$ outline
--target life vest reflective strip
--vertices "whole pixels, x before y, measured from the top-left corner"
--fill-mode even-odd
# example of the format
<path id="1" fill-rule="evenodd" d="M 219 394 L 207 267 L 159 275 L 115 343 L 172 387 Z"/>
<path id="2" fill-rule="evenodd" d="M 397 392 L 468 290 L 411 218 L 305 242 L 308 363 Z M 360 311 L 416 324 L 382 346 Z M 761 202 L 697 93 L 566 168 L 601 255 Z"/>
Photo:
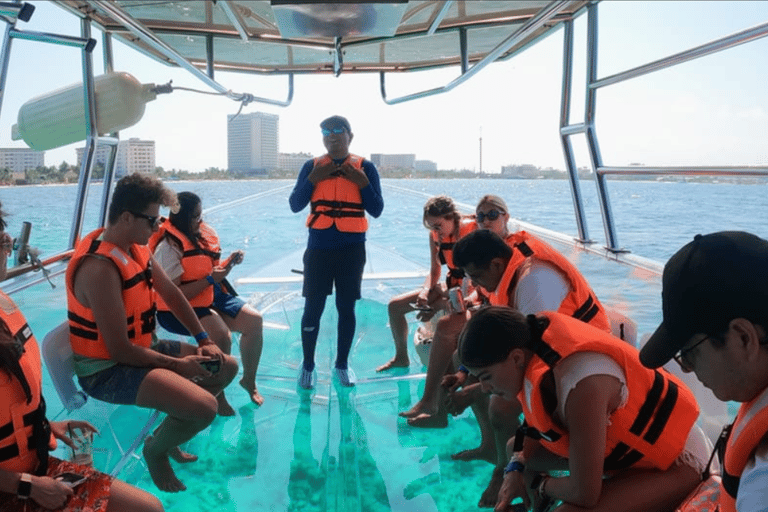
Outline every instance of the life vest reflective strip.
<path id="1" fill-rule="evenodd" d="M 126 315 L 126 324 L 127 336 L 134 345 L 149 347 L 152 342 L 152 334 L 155 329 L 155 292 L 152 287 L 152 280 L 150 260 L 151 255 L 148 247 L 133 244 L 129 255 L 113 244 L 98 239 L 105 229 L 101 228 L 89 234 L 79 242 L 67 268 L 66 277 L 69 328 L 71 345 L 74 353 L 82 356 L 101 359 L 112 359 L 91 310 L 80 303 L 74 293 L 74 279 L 76 271 L 84 258 L 90 255 L 99 255 L 111 260 L 119 271 L 123 282 L 122 294 Z"/>
<path id="2" fill-rule="evenodd" d="M 315 185 L 311 198 L 311 209 L 306 222 L 307 227 L 315 229 L 327 229 L 334 225 L 341 232 L 361 233 L 367 231 L 368 225 L 359 187 L 344 177 L 339 176 L 321 181 Z M 350 154 L 345 161 L 352 165 L 355 169 L 362 170 L 363 157 Z M 325 165 L 333 161 L 328 155 L 314 159 L 314 166 Z"/>
<path id="3" fill-rule="evenodd" d="M 204 279 L 212 273 L 215 264 L 220 258 L 221 252 L 215 248 L 218 247 L 218 238 L 213 246 L 208 240 L 211 236 L 211 230 L 201 231 L 202 237 L 199 241 L 200 247 L 195 246 L 186 235 L 176 228 L 169 220 L 165 220 L 158 231 L 150 238 L 149 247 L 153 253 L 161 241 L 166 237 L 173 240 L 182 250 L 181 264 L 183 269 L 180 285 Z M 212 304 L 214 295 L 213 286 L 208 286 L 196 296 L 188 300 L 193 307 L 207 307 Z M 156 299 L 158 311 L 169 311 L 170 309 L 159 294 Z"/>
<path id="4" fill-rule="evenodd" d="M 446 264 L 448 271 L 446 278 L 446 283 L 449 288 L 460 285 L 461 281 L 464 277 L 464 271 L 454 265 L 453 258 L 453 250 L 456 242 L 460 239 L 478 228 L 476 221 L 472 217 L 460 217 L 458 237 L 452 232 L 446 240 L 439 241 L 435 231 L 430 232 L 431 239 L 437 250 L 438 259 L 442 266 Z"/>
<path id="5" fill-rule="evenodd" d="M 528 320 L 539 324 L 541 316 L 549 320 L 534 348 L 535 355 L 528 365 L 524 379 L 524 385 L 518 397 L 522 405 L 526 422 L 540 433 L 545 433 L 540 442 L 551 452 L 567 458 L 569 454 L 569 434 L 560 428 L 545 409 L 541 391 L 542 383 L 553 367 L 569 355 L 579 352 L 598 352 L 611 357 L 622 369 L 626 378 L 628 391 L 627 403 L 613 412 L 608 426 L 604 466 L 605 471 L 630 467 L 667 469 L 684 449 L 689 433 L 699 415 L 699 408 L 692 392 L 675 376 L 662 369 L 654 370 L 646 368 L 640 363 L 637 349 L 608 333 L 561 313 L 547 312 L 535 317 L 531 315 Z"/>
<path id="6" fill-rule="evenodd" d="M 552 247 L 524 231 L 519 231 L 507 238 L 507 242 L 513 250 L 513 254 L 495 291 L 491 293 L 490 300 L 493 305 L 515 306 L 509 303 L 509 296 L 510 288 L 516 286 L 516 279 L 522 266 L 529 258 L 534 257 L 538 260 L 552 265 L 564 274 L 570 286 L 570 290 L 561 303 L 558 312 L 570 315 L 577 319 L 594 326 L 607 332 L 611 332 L 610 323 L 604 308 L 583 276 L 569 260 Z"/>
<path id="7" fill-rule="evenodd" d="M 750 402 L 742 404 L 732 426 L 725 448 L 722 479 L 722 491 L 720 495 L 720 506 L 722 512 L 736 512 L 736 498 L 741 476 L 759 444 L 768 431 L 768 388 L 767 388 Z"/>
<path id="8" fill-rule="evenodd" d="M 0 370 L 0 469 L 8 471 L 23 472 L 35 472 L 40 463 L 40 452 L 47 457 L 47 450 L 55 448 L 56 444 L 45 419 L 45 403 L 41 396 L 42 380 L 40 353 L 36 340 L 23 315 L 14 302 L 4 293 L 0 292 L 0 316 L 18 343 L 24 347 L 24 352 L 18 362 L 30 387 L 32 399 L 29 404 L 20 382 L 10 374 Z"/>

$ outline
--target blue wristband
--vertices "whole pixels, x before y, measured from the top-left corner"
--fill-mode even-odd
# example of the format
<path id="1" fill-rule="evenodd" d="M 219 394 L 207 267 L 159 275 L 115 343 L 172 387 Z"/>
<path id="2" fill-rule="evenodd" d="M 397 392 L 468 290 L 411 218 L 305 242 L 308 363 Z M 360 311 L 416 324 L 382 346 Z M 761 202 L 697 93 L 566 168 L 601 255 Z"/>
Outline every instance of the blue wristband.
<path id="1" fill-rule="evenodd" d="M 211 275 L 207 275 L 209 276 L 206 276 L 206 280 L 209 284 L 213 285 L 215 282 L 212 276 Z"/>
<path id="2" fill-rule="evenodd" d="M 508 473 L 517 471 L 518 472 L 523 472 L 525 468 L 524 464 L 516 460 L 513 460 L 508 463 L 504 470 L 504 475 L 508 474 Z"/>
<path id="3" fill-rule="evenodd" d="M 209 339 L 209 336 L 207 332 L 203 331 L 194 336 L 195 340 L 199 343 L 204 340 Z"/>
<path id="4" fill-rule="evenodd" d="M 458 369 L 458 371 L 464 373 L 468 374 L 470 373 L 468 369 L 463 365 L 460 365 Z"/>

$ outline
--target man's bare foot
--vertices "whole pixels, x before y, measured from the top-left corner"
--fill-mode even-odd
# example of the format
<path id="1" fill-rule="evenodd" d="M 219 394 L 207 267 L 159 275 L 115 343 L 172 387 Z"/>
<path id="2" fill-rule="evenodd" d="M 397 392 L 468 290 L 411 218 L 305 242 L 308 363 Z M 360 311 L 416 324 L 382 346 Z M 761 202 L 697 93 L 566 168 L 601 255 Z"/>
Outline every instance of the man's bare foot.
<path id="1" fill-rule="evenodd" d="M 503 467 L 495 467 L 493 471 L 491 479 L 487 487 L 481 496 L 478 506 L 480 508 L 494 508 L 498 499 L 498 495 L 503 482 Z"/>
<path id="2" fill-rule="evenodd" d="M 189 463 L 194 462 L 198 460 L 197 456 L 188 452 L 182 450 L 178 446 L 168 451 L 167 455 L 174 460 L 179 463 Z M 153 436 L 149 435 L 145 438 L 145 444 L 148 443 L 152 444 L 154 440 Z"/>
<path id="3" fill-rule="evenodd" d="M 407 355 L 404 359 L 396 357 L 384 364 L 380 366 L 375 370 L 378 372 L 386 371 L 393 368 L 397 368 L 408 367 L 410 363 Z"/>
<path id="4" fill-rule="evenodd" d="M 401 411 L 399 414 L 400 417 L 408 418 L 412 418 L 417 416 L 426 412 L 424 407 L 420 400 L 410 409 L 406 411 Z"/>
<path id="5" fill-rule="evenodd" d="M 448 424 L 447 414 L 432 414 L 422 413 L 407 420 L 408 425 L 420 428 L 446 428 Z"/>
<path id="6" fill-rule="evenodd" d="M 167 454 L 153 452 L 154 444 L 154 438 L 148 438 L 144 444 L 143 453 L 148 470 L 153 481 L 160 490 L 167 492 L 177 492 L 186 490 L 186 486 L 177 478 L 172 468 Z"/>
<path id="7" fill-rule="evenodd" d="M 264 401 L 264 397 L 260 394 L 255 384 L 253 385 L 246 384 L 242 378 L 239 383 L 249 394 L 251 398 L 252 402 L 259 406 L 263 405 Z"/>
<path id="8" fill-rule="evenodd" d="M 470 461 L 475 460 L 483 460 L 492 463 L 496 463 L 496 452 L 495 447 L 492 446 L 488 448 L 481 446 L 479 448 L 464 450 L 451 455 L 452 460 Z"/>
<path id="9" fill-rule="evenodd" d="M 218 405 L 217 414 L 220 416 L 228 417 L 235 416 L 236 413 L 225 397 L 223 390 L 216 397 Z"/>

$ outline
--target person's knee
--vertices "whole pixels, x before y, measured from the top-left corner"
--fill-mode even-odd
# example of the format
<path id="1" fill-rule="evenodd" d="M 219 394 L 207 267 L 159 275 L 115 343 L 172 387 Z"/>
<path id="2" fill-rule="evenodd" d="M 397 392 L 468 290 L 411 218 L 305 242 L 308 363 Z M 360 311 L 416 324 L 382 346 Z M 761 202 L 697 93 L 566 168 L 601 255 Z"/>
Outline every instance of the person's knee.
<path id="1" fill-rule="evenodd" d="M 226 355 L 223 362 L 222 367 L 219 372 L 225 385 L 230 383 L 236 376 L 239 370 L 239 366 L 237 360 L 233 356 Z"/>

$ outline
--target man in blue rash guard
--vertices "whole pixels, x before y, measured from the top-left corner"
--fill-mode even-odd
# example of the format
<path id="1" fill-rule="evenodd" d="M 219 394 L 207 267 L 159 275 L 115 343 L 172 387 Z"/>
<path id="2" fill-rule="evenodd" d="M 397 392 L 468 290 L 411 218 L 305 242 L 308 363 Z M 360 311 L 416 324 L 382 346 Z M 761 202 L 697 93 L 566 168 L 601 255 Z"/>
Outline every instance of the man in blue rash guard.
<path id="1" fill-rule="evenodd" d="M 289 198 L 291 210 L 298 213 L 311 203 L 307 224 L 309 234 L 307 248 L 303 256 L 304 268 L 303 294 L 305 305 L 301 323 L 303 352 L 303 363 L 299 371 L 298 384 L 305 389 L 312 389 L 316 381 L 315 363 L 314 358 L 321 316 L 328 296 L 336 285 L 336 306 L 338 313 L 337 351 L 334 374 L 340 384 L 349 387 L 355 384 L 355 375 L 348 367 L 348 358 L 356 328 L 355 303 L 361 296 L 361 281 L 366 258 L 365 245 L 367 226 L 366 212 L 377 218 L 384 208 L 378 172 L 370 161 L 349 153 L 349 145 L 353 137 L 348 120 L 341 116 L 331 116 L 320 123 L 326 154 L 306 162 L 299 173 L 296 184 Z"/>

